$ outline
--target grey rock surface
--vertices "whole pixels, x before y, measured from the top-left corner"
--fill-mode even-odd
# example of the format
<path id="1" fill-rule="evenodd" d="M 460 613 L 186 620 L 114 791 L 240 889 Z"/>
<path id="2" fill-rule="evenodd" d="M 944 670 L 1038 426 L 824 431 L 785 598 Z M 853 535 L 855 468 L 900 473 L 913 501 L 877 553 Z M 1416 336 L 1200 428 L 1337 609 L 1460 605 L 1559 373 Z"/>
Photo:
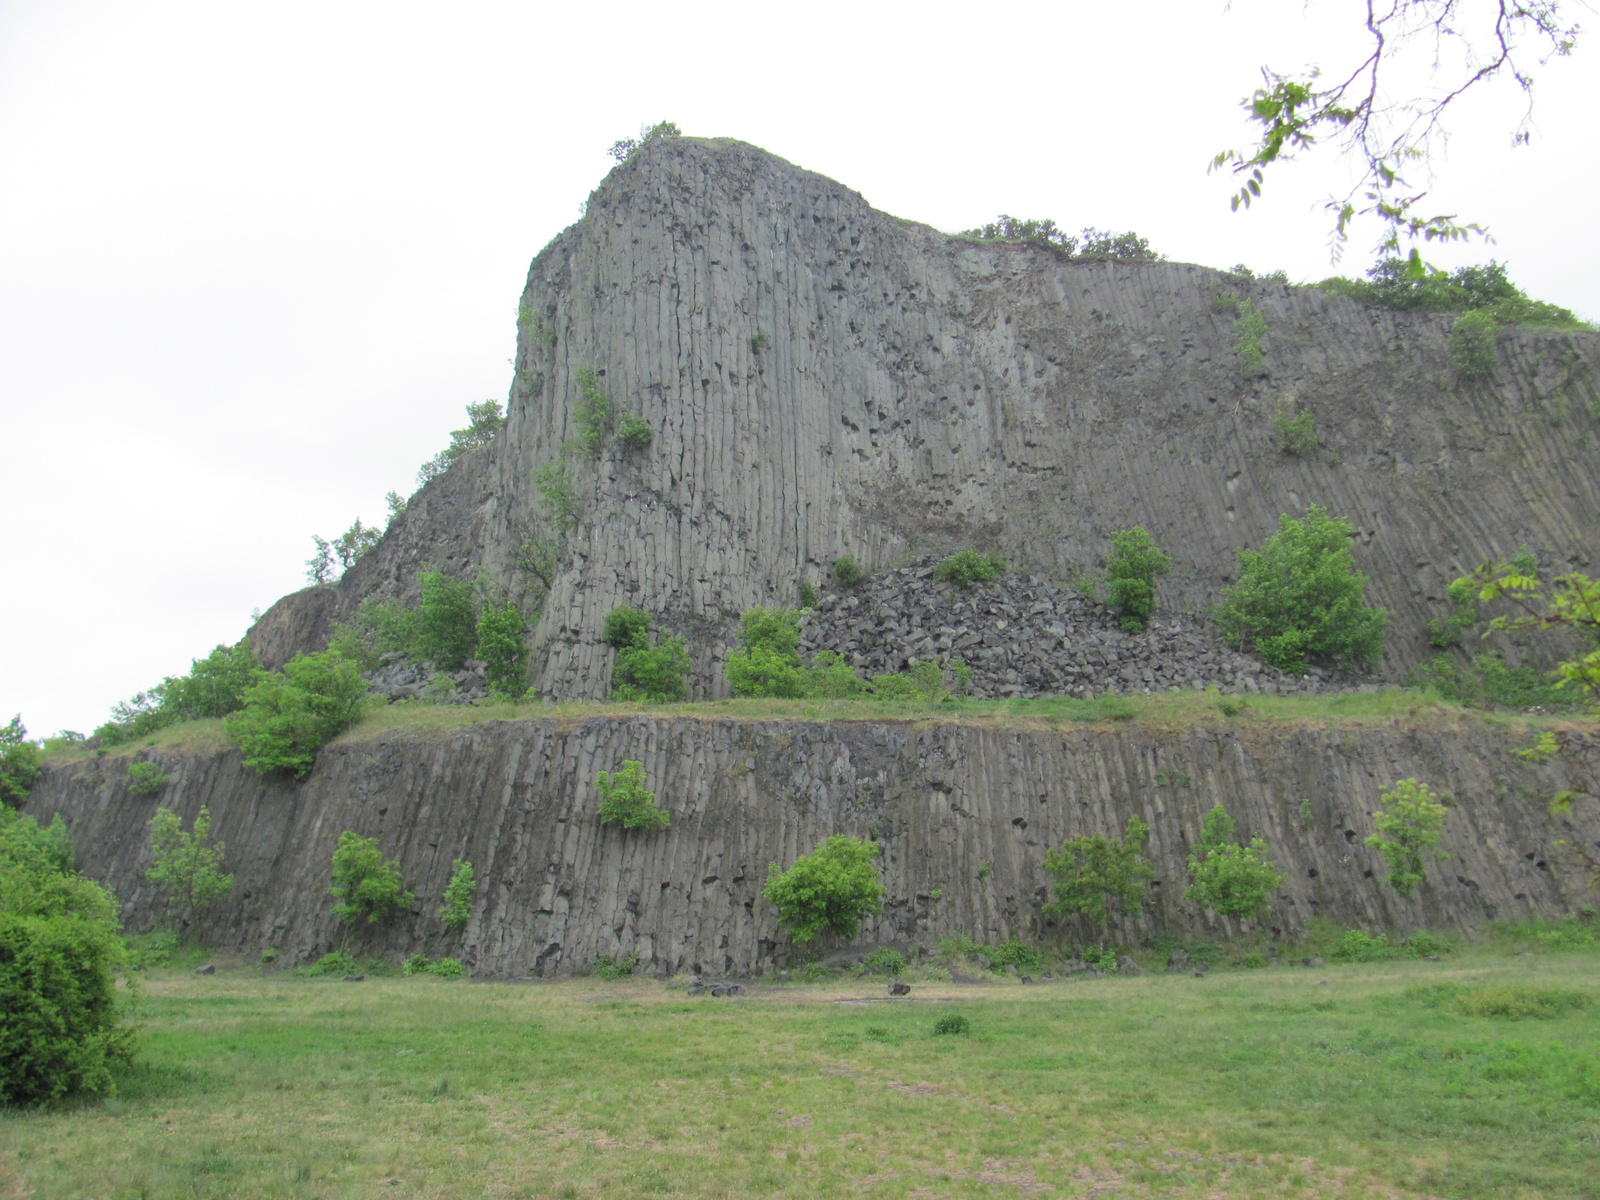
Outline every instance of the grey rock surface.
<path id="1" fill-rule="evenodd" d="M 1445 716 L 1432 723 L 1146 730 L 1136 725 L 1007 727 L 909 722 L 753 722 L 646 717 L 490 721 L 448 730 L 397 729 L 331 742 L 303 782 L 244 768 L 237 752 L 140 751 L 172 778 L 159 797 L 131 793 L 124 760 L 116 755 L 45 767 L 27 809 L 46 824 L 59 812 L 68 823 L 81 870 L 115 889 L 129 931 L 149 930 L 165 917 L 161 899 L 147 879 L 150 817 L 163 805 L 188 821 L 207 805 L 236 887 L 200 926 L 206 945 L 256 961 L 269 948 L 284 967 L 316 959 L 337 945 L 353 954 L 452 956 L 477 977 L 551 977 L 589 968 L 597 958 L 639 956 L 641 973 L 737 978 L 789 966 L 791 945 L 761 893 L 770 862 L 785 867 L 834 832 L 878 839 L 886 905 L 849 948 L 825 942 L 817 950 L 857 957 L 879 945 L 905 946 L 956 936 L 1082 947 L 1100 940 L 1092 925 L 1049 916 L 1045 851 L 1078 834 L 1118 832 L 1135 813 L 1152 827 L 1146 851 L 1156 873 L 1143 910 L 1113 920 L 1111 943 L 1133 945 L 1159 934 L 1218 941 L 1240 929 L 1183 901 L 1187 855 L 1211 806 L 1224 801 L 1243 839 L 1259 833 L 1287 880 L 1255 930 L 1287 936 L 1318 914 L 1352 928 L 1470 929 L 1487 919 L 1560 914 L 1577 907 L 1581 883 L 1556 871 L 1551 846 L 1560 837 L 1600 841 L 1600 814 L 1582 805 L 1559 817 L 1529 799 L 1570 785 L 1550 767 L 1518 758 L 1524 736 L 1503 724 Z M 1365 843 L 1382 788 L 1410 776 L 1454 797 L 1442 844 L 1451 860 L 1430 864 L 1416 900 L 1402 900 L 1388 886 L 1382 857 Z M 376 837 L 418 899 L 411 910 L 380 929 L 348 932 L 334 920 L 328 891 L 333 848 L 342 830 Z M 672 823 L 656 833 L 599 825 L 595 774 L 636 758 Z M 459 935 L 443 926 L 437 910 L 455 858 L 473 862 L 480 882 L 470 922 Z"/>
<path id="2" fill-rule="evenodd" d="M 850 189 L 737 141 L 682 138 L 653 140 L 612 171 L 589 200 L 585 216 L 535 257 L 524 290 L 506 427 L 493 445 L 466 455 L 422 490 L 386 537 L 337 584 L 286 596 L 252 630 L 252 643 L 269 666 L 321 644 L 366 595 L 413 598 L 423 562 L 468 579 L 481 570 L 539 617 L 529 680 L 547 696 L 605 696 L 613 652 L 599 640 L 604 614 L 623 602 L 657 613 L 694 655 L 693 696 L 721 695 L 733 615 L 753 604 L 795 605 L 801 581 L 823 585 L 830 561 L 845 552 L 878 569 L 911 554 L 976 545 L 1061 585 L 1104 559 L 1112 530 L 1142 523 L 1174 557 L 1157 597 L 1166 612 L 1199 612 L 1233 579 L 1237 549 L 1258 546 L 1289 515 L 1319 503 L 1352 522 L 1371 601 L 1390 610 L 1385 676 L 1396 679 L 1427 653 L 1426 628 L 1456 575 L 1527 544 L 1549 565 L 1590 563 L 1600 551 L 1600 471 L 1584 433 L 1594 424 L 1600 334 L 1502 330 L 1492 372 L 1462 379 L 1445 358 L 1451 316 L 1370 309 L 1351 299 L 1184 264 L 1067 261 L 1041 246 L 968 241 L 875 210 Z M 565 457 L 582 368 L 592 368 L 620 412 L 644 418 L 654 435 L 643 451 L 607 444 L 599 460 Z M 579 507 L 549 593 L 519 563 L 519 547 L 550 530 L 533 472 L 564 461 Z M 1229 296 L 1251 299 L 1268 325 L 1261 373 L 1240 373 Z M 1305 458 L 1280 452 L 1273 415 L 1311 411 L 1322 445 Z"/>

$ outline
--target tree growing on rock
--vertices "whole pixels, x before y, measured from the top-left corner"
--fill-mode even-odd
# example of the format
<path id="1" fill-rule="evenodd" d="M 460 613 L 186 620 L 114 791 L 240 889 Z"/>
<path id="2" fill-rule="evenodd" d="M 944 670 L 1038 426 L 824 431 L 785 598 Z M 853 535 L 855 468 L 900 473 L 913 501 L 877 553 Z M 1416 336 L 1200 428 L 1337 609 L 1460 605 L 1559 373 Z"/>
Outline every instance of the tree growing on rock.
<path id="1" fill-rule="evenodd" d="M 38 748 L 27 738 L 27 731 L 17 714 L 6 726 L 0 726 L 0 803 L 19 808 L 25 801 L 29 791 L 40 773 Z"/>
<path id="2" fill-rule="evenodd" d="M 1410 899 L 1424 876 L 1424 861 L 1449 859 L 1447 853 L 1436 848 L 1440 840 L 1447 809 L 1426 785 L 1414 779 L 1403 779 L 1379 794 L 1384 806 L 1373 814 L 1378 833 L 1365 839 L 1367 845 L 1377 848 L 1389 867 L 1390 873 L 1388 881 L 1400 896 Z"/>
<path id="3" fill-rule="evenodd" d="M 413 903 L 414 895 L 404 889 L 398 861 L 384 861 L 376 837 L 364 838 L 347 829 L 341 833 L 332 861 L 333 885 L 329 892 L 337 899 L 333 915 L 341 921 L 351 925 L 363 918 L 370 924 L 382 922 Z"/>
<path id="4" fill-rule="evenodd" d="M 670 814 L 655 804 L 656 794 L 644 788 L 645 778 L 641 761 L 624 759 L 622 770 L 615 772 L 600 771 L 597 775 L 597 789 L 601 797 L 600 818 L 602 824 L 619 821 L 625 829 L 665 829 L 670 823 Z"/>
<path id="5" fill-rule="evenodd" d="M 334 650 L 298 655 L 285 664 L 281 672 L 256 671 L 257 682 L 245 691 L 243 708 L 225 719 L 224 731 L 244 752 L 244 764 L 264 773 L 281 768 L 301 778 L 312 768 L 318 748 L 359 720 L 367 689 L 358 666 Z"/>
<path id="6" fill-rule="evenodd" d="M 799 698 L 804 694 L 805 684 L 799 651 L 798 613 L 778 608 L 768 609 L 757 605 L 742 614 L 739 638 L 741 649 L 729 657 L 724 672 L 736 695 L 787 698 Z"/>
<path id="7" fill-rule="evenodd" d="M 1114 906 L 1121 911 L 1142 901 L 1147 881 L 1155 876 L 1152 867 L 1142 858 L 1141 849 L 1150 827 L 1137 816 L 1129 818 L 1122 838 L 1091 834 L 1072 839 L 1046 854 L 1044 868 L 1053 879 L 1054 898 L 1044 910 L 1055 915 L 1085 915 L 1097 925 L 1103 938 Z"/>
<path id="8" fill-rule="evenodd" d="M 1106 574 L 1109 594 L 1108 603 L 1118 613 L 1123 630 L 1136 632 L 1144 629 L 1155 608 L 1154 581 L 1171 571 L 1171 560 L 1141 525 L 1130 529 L 1114 531 L 1112 535 L 1113 550 L 1107 561 Z"/>
<path id="9" fill-rule="evenodd" d="M 668 702 L 686 699 L 688 692 L 686 680 L 691 664 L 682 638 L 664 638 L 652 647 L 649 638 L 650 615 L 629 606 L 622 606 L 607 614 L 602 639 L 615 649 L 612 679 L 612 698 L 625 701 Z"/>
<path id="10" fill-rule="evenodd" d="M 1330 517 L 1324 507 L 1312 504 L 1302 520 L 1281 515 L 1279 531 L 1258 550 L 1240 550 L 1238 583 L 1224 591 L 1222 601 L 1213 614 L 1226 637 L 1237 649 L 1254 650 L 1268 665 L 1290 672 L 1303 672 L 1308 664 L 1370 666 L 1382 656 L 1386 623 L 1386 611 L 1364 605 L 1365 575 L 1356 570 L 1350 543 L 1353 530 L 1345 520 Z"/>
<path id="11" fill-rule="evenodd" d="M 165 897 L 168 907 L 182 927 L 190 926 L 209 906 L 233 890 L 234 876 L 220 871 L 225 851 L 224 843 L 209 844 L 211 819 L 208 807 L 202 806 L 189 831 L 184 830 L 182 819 L 174 812 L 162 806 L 150 822 L 152 863 L 145 875 Z"/>
<path id="12" fill-rule="evenodd" d="M 1234 843 L 1235 821 L 1219 803 L 1206 816 L 1199 844 L 1190 853 L 1187 866 L 1194 883 L 1185 891 L 1185 897 L 1221 914 L 1242 918 L 1254 916 L 1265 906 L 1272 892 L 1283 885 L 1285 878 L 1266 857 L 1266 842 L 1257 835 L 1246 845 Z"/>
<path id="13" fill-rule="evenodd" d="M 809 942 L 825 930 L 847 940 L 856 937 L 863 916 L 881 914 L 886 891 L 872 867 L 879 850 L 877 843 L 843 835 L 833 835 L 818 845 L 811 855 L 801 855 L 787 871 L 780 871 L 776 862 L 771 863 L 763 896 L 778 909 L 780 921 L 789 927 L 795 943 Z"/>

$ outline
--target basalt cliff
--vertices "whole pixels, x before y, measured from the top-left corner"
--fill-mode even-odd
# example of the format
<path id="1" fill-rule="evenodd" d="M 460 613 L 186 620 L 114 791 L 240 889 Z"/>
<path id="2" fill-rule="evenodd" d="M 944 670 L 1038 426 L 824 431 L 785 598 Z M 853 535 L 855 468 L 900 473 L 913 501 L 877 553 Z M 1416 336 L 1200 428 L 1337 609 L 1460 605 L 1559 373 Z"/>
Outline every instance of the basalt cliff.
<path id="1" fill-rule="evenodd" d="M 1180 262 L 1068 261 L 1046 247 L 954 237 L 872 209 L 858 193 L 741 142 L 682 137 L 649 141 L 601 183 L 582 218 L 535 257 L 520 302 L 515 377 L 502 434 L 425 487 L 379 545 L 338 583 L 285 597 L 252 630 L 251 642 L 269 666 L 321 645 L 365 596 L 412 598 L 423 563 L 469 578 L 481 571 L 515 597 L 534 588 L 518 550 L 550 529 L 534 472 L 564 463 L 579 506 L 532 635 L 531 687 L 551 698 L 604 697 L 612 653 L 598 638 L 605 612 L 624 602 L 649 611 L 690 642 L 696 697 L 727 694 L 721 671 L 733 615 L 754 604 L 796 605 L 800 582 L 823 583 L 831 560 L 847 552 L 872 569 L 918 554 L 975 545 L 1063 585 L 1104 558 L 1111 530 L 1142 523 L 1175 559 L 1158 597 L 1167 612 L 1212 605 L 1236 568 L 1236 551 L 1275 533 L 1280 517 L 1319 503 L 1353 524 L 1371 602 L 1388 608 L 1390 636 L 1381 674 L 1397 680 L 1426 653 L 1426 622 L 1441 612 L 1444 587 L 1462 571 L 1529 546 L 1549 570 L 1600 555 L 1600 394 L 1600 334 L 1502 330 L 1489 373 L 1464 379 L 1446 361 L 1450 316 L 1380 310 L 1318 290 L 1256 281 Z M 650 446 L 630 452 L 609 441 L 597 462 L 566 453 L 586 367 L 620 410 L 650 424 Z M 1249 299 L 1267 322 L 1262 370 L 1246 376 L 1235 353 L 1235 299 Z M 1273 415 L 1312 412 L 1322 445 L 1309 456 L 1282 453 Z"/>

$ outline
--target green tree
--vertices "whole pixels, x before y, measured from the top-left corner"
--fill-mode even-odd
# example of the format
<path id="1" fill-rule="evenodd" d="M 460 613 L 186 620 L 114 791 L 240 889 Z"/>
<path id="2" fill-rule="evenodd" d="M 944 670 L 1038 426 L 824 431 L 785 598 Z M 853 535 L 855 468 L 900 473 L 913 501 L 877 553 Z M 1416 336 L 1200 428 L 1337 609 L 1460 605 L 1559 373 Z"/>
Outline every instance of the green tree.
<path id="1" fill-rule="evenodd" d="M 0 803 L 18 808 L 24 803 L 31 788 L 40 773 L 38 748 L 27 738 L 27 731 L 17 714 L 6 726 L 0 726 Z"/>
<path id="2" fill-rule="evenodd" d="M 503 426 L 505 418 L 500 402 L 488 399 L 478 403 L 465 405 L 469 421 L 466 427 L 451 432 L 451 443 L 445 450 L 423 464 L 417 475 L 417 484 L 423 487 L 469 451 L 490 444 Z M 391 501 L 391 515 L 395 507 Z"/>
<path id="3" fill-rule="evenodd" d="M 1435 848 L 1441 839 L 1447 809 L 1431 792 L 1427 786 L 1414 779 L 1396 781 L 1389 790 L 1379 793 L 1384 807 L 1373 814 L 1378 833 L 1365 838 L 1366 844 L 1377 848 L 1390 869 L 1389 882 L 1400 896 L 1411 899 L 1417 884 L 1424 878 L 1424 861 L 1429 858 L 1443 860 L 1449 858 L 1448 854 Z"/>
<path id="4" fill-rule="evenodd" d="M 630 138 L 620 139 L 611 146 L 607 153 L 620 164 L 625 161 L 644 144 L 662 138 L 680 137 L 681 132 L 677 124 L 671 121 L 663 121 L 652 125 L 641 125 L 638 138 Z"/>
<path id="5" fill-rule="evenodd" d="M 756 606 L 741 614 L 740 650 L 729 657 L 725 667 L 725 675 L 737 696 L 797 698 L 804 694 L 804 680 L 798 648 L 799 644 L 798 612 L 775 608 Z"/>
<path id="6" fill-rule="evenodd" d="M 1104 935 L 1113 904 L 1121 908 L 1142 902 L 1146 882 L 1154 876 L 1153 868 L 1141 857 L 1141 849 L 1150 829 L 1139 817 L 1129 817 L 1123 838 L 1089 835 L 1074 838 L 1046 853 L 1044 868 L 1053 880 L 1054 898 L 1045 910 L 1056 915 L 1084 915 L 1096 923 Z"/>
<path id="7" fill-rule="evenodd" d="M 206 658 L 193 660 L 188 675 L 167 678 L 161 687 L 163 711 L 180 720 L 198 720 L 224 717 L 242 707 L 244 692 L 253 682 L 260 665 L 247 640 L 243 638 L 233 646 L 217 645 Z"/>
<path id="8" fill-rule="evenodd" d="M 420 577 L 421 600 L 418 611 L 414 651 L 420 661 L 430 661 L 441 669 L 459 671 L 475 648 L 478 614 L 471 583 L 452 579 L 441 571 L 424 571 Z"/>
<path id="9" fill-rule="evenodd" d="M 0 1105 L 34 1105 L 76 1093 L 114 1095 L 113 1066 L 131 1061 L 135 1034 L 123 1022 L 114 980 L 127 967 L 126 948 L 119 934 L 115 896 L 73 870 L 71 846 L 59 819 L 42 829 L 33 818 L 0 805 Z"/>
<path id="10" fill-rule="evenodd" d="M 470 920 L 476 884 L 474 871 L 471 862 L 457 859 L 453 863 L 453 873 L 446 887 L 440 912 L 441 918 L 446 926 L 457 931 L 463 930 Z"/>
<path id="11" fill-rule="evenodd" d="M 359 720 L 367 690 L 357 664 L 344 659 L 336 650 L 314 654 L 301 654 L 290 660 L 280 672 L 257 671 L 257 682 L 246 690 L 243 709 L 224 720 L 224 733 L 244 750 L 244 763 L 262 773 L 283 768 L 302 778 L 312 767 L 317 749 Z"/>
<path id="12" fill-rule="evenodd" d="M 597 460 L 601 457 L 605 442 L 615 427 L 617 415 L 615 405 L 600 387 L 597 371 L 591 367 L 582 367 L 575 373 L 580 396 L 571 413 L 578 432 L 571 445 L 583 457 Z"/>
<path id="13" fill-rule="evenodd" d="M 160 791 L 170 780 L 170 776 L 161 772 L 159 766 L 152 762 L 131 762 L 128 767 L 127 774 L 130 791 L 137 795 L 152 795 Z"/>
<path id="14" fill-rule="evenodd" d="M 602 637 L 605 642 L 615 648 L 611 693 L 613 698 L 625 701 L 669 702 L 688 698 L 686 678 L 691 666 L 683 638 L 662 639 L 655 647 L 649 643 L 649 615 L 630 606 L 620 606 L 606 616 Z"/>
<path id="15" fill-rule="evenodd" d="M 848 941 L 856 937 L 863 916 L 881 914 L 886 891 L 872 867 L 880 848 L 875 842 L 835 834 L 818 845 L 811 855 L 801 855 L 787 871 L 780 871 L 776 862 L 770 864 L 763 896 L 777 908 L 781 922 L 790 927 L 794 942 L 807 943 L 826 930 Z"/>
<path id="16" fill-rule="evenodd" d="M 185 831 L 180 816 L 162 806 L 149 823 L 151 831 L 151 865 L 145 874 L 164 896 L 168 909 L 174 913 L 180 926 L 189 926 L 210 905 L 233 890 L 234 876 L 219 871 L 226 850 L 223 843 L 210 844 L 210 816 L 208 807 L 202 806 L 190 831 Z"/>
<path id="17" fill-rule="evenodd" d="M 1171 560 L 1142 526 L 1112 532 L 1113 551 L 1107 561 L 1106 572 L 1109 594 L 1108 603 L 1119 614 L 1121 627 L 1129 632 L 1142 630 L 1153 613 L 1155 605 L 1154 580 L 1171 571 Z"/>
<path id="18" fill-rule="evenodd" d="M 1450 241 L 1483 232 L 1478 225 L 1459 223 L 1454 214 L 1427 215 L 1416 209 L 1428 190 L 1415 190 L 1405 179 L 1406 168 L 1429 160 L 1433 138 L 1446 136 L 1445 121 L 1451 106 L 1475 88 L 1508 74 L 1531 100 L 1513 139 L 1525 143 L 1531 135 L 1533 64 L 1571 53 L 1580 29 L 1563 21 L 1558 0 L 1521 4 L 1488 4 L 1475 13 L 1433 0 L 1398 0 L 1390 5 L 1367 5 L 1364 26 L 1369 45 L 1357 53 L 1353 70 L 1340 67 L 1325 73 L 1311 66 L 1301 75 L 1284 75 L 1263 67 L 1263 85 L 1242 103 L 1259 139 L 1252 148 L 1222 151 L 1213 158 L 1212 170 L 1228 168 L 1242 181 L 1232 200 L 1233 209 L 1246 208 L 1260 195 L 1266 171 L 1323 143 L 1362 167 L 1348 193 L 1328 200 L 1337 246 L 1358 217 L 1374 217 L 1385 231 L 1380 247 L 1398 251 L 1401 239 Z M 1430 75 L 1426 94 L 1408 96 L 1389 81 L 1420 70 Z M 1426 270 L 1414 249 L 1409 267 L 1420 275 Z M 1437 48 L 1446 41 L 1461 52 L 1442 56 Z M 1414 47 L 1425 58 L 1406 61 Z"/>
<path id="19" fill-rule="evenodd" d="M 528 652 L 525 641 L 526 624 L 516 605 L 508 599 L 500 603 L 484 605 L 478 616 L 476 657 L 485 663 L 485 678 L 494 693 L 510 698 L 520 697 L 526 690 L 526 669 Z"/>
<path id="20" fill-rule="evenodd" d="M 1451 366 L 1464 377 L 1487 374 L 1497 363 L 1496 344 L 1499 323 L 1489 312 L 1473 311 L 1462 314 L 1452 325 L 1447 344 L 1447 357 Z"/>
<path id="21" fill-rule="evenodd" d="M 1304 671 L 1306 664 L 1370 666 L 1382 656 L 1386 619 L 1385 611 L 1364 605 L 1365 575 L 1356 570 L 1350 544 L 1352 529 L 1346 521 L 1329 517 L 1325 508 L 1313 504 L 1301 520 L 1282 515 L 1279 533 L 1268 539 L 1261 551 L 1239 551 L 1239 581 L 1225 592 L 1215 616 L 1224 634 L 1237 649 L 1253 649 L 1267 663 L 1285 671 Z"/>
<path id="22" fill-rule="evenodd" d="M 625 829 L 643 828 L 652 829 L 666 828 L 670 823 L 670 814 L 655 804 L 655 794 L 644 787 L 645 779 L 641 762 L 636 760 L 624 760 L 622 771 L 613 772 L 600 771 L 597 775 L 597 789 L 601 797 L 600 818 L 602 824 L 620 820 Z"/>
<path id="23" fill-rule="evenodd" d="M 1187 865 L 1193 882 L 1184 897 L 1222 914 L 1237 917 L 1252 917 L 1264 908 L 1272 892 L 1283 885 L 1285 878 L 1266 857 L 1266 842 L 1257 835 L 1246 846 L 1234 843 L 1235 821 L 1219 803 L 1206 817 L 1199 845 L 1191 850 Z"/>
<path id="24" fill-rule="evenodd" d="M 378 669 L 386 654 L 397 653 L 412 662 L 419 661 L 417 642 L 420 614 L 418 610 L 393 602 L 368 597 L 348 620 L 336 624 L 326 648 L 357 664 L 362 674 Z"/>
<path id="25" fill-rule="evenodd" d="M 1235 336 L 1234 352 L 1238 360 L 1241 373 L 1247 378 L 1260 374 L 1264 361 L 1262 341 L 1267 332 L 1267 326 L 1264 318 L 1249 299 L 1239 302 L 1239 314 L 1234 324 Z"/>
<path id="26" fill-rule="evenodd" d="M 414 895 L 404 889 L 398 861 L 384 861 L 376 837 L 362 838 L 350 830 L 341 832 L 332 861 L 333 886 L 329 891 L 338 901 L 333 912 L 337 919 L 351 925 L 364 918 L 370 924 L 382 922 L 414 902 Z"/>

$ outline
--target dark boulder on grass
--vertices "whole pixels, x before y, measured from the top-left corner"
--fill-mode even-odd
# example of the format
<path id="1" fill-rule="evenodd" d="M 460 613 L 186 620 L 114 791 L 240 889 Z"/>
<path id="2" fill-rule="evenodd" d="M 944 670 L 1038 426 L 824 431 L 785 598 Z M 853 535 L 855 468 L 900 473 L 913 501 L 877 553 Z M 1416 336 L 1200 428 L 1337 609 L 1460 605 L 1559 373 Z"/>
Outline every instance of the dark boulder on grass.
<path id="1" fill-rule="evenodd" d="M 909 985 L 901 982 L 895 982 L 888 985 L 888 993 L 892 996 L 902 996 L 909 995 L 911 989 Z"/>

